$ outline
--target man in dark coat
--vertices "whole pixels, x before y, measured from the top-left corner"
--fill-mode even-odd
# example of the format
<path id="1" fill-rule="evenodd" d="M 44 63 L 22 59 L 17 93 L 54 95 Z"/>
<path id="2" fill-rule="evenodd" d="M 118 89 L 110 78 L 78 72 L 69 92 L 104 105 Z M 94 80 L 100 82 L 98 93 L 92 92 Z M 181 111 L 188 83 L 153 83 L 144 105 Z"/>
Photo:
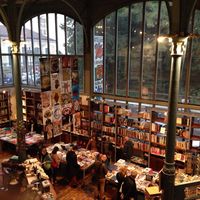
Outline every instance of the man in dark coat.
<path id="1" fill-rule="evenodd" d="M 123 155 L 123 159 L 127 160 L 125 161 L 130 161 L 131 158 L 133 154 L 133 144 L 131 140 L 130 141 L 129 137 L 125 137 L 124 140 Z"/>
<path id="2" fill-rule="evenodd" d="M 99 199 L 101 200 L 105 199 L 104 191 L 105 189 L 105 177 L 108 171 L 108 168 L 107 170 L 105 162 L 107 158 L 106 155 L 102 154 L 104 155 L 99 155 L 95 162 L 94 167 L 94 175 L 93 180 L 97 187 Z M 96 190 L 95 193 L 97 193 Z M 97 196 L 97 194 L 94 195 Z"/>
<path id="3" fill-rule="evenodd" d="M 126 176 L 122 185 L 122 190 L 121 199 L 126 200 L 130 200 L 132 199 L 137 200 L 137 190 L 135 181 L 136 173 L 134 172 L 132 172 L 130 176 Z"/>

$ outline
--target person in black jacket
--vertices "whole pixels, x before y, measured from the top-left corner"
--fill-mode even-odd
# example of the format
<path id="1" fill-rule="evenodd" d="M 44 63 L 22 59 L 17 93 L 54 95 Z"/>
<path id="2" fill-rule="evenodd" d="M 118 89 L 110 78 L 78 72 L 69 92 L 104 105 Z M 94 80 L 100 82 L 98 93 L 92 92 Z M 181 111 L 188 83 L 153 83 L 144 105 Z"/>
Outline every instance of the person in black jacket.
<path id="1" fill-rule="evenodd" d="M 120 200 L 121 198 L 121 190 L 120 192 L 122 185 L 122 184 L 124 181 L 126 176 L 127 168 L 128 167 L 122 167 L 122 169 L 121 167 L 119 171 L 116 175 L 116 178 L 118 182 L 117 187 L 117 200 Z"/>
<path id="2" fill-rule="evenodd" d="M 132 171 L 130 176 L 126 176 L 123 183 L 122 184 L 122 190 L 121 199 L 126 200 L 133 200 L 131 199 L 137 200 L 137 195 L 138 197 L 137 190 L 135 180 L 136 174 L 137 176 L 136 172 Z"/>
<path id="3" fill-rule="evenodd" d="M 131 140 L 130 141 L 129 137 L 125 137 L 124 140 L 123 155 L 123 159 L 127 161 L 131 161 L 130 160 L 133 155 L 133 144 Z"/>
<path id="4" fill-rule="evenodd" d="M 71 150 L 67 152 L 66 158 L 67 166 L 66 165 L 67 170 L 67 174 L 69 181 L 69 185 L 73 187 L 76 187 L 78 184 L 78 180 L 80 176 L 80 165 L 79 165 L 77 160 L 77 156 L 74 150 Z"/>
<path id="5" fill-rule="evenodd" d="M 99 154 L 99 155 L 96 160 L 94 166 L 94 171 L 95 179 L 93 179 L 93 180 L 97 187 L 99 195 L 95 195 L 99 197 L 98 199 L 102 200 L 105 199 L 104 190 L 105 192 L 105 175 L 107 174 L 108 170 L 106 167 L 106 166 L 105 162 L 107 158 L 105 154 Z"/>

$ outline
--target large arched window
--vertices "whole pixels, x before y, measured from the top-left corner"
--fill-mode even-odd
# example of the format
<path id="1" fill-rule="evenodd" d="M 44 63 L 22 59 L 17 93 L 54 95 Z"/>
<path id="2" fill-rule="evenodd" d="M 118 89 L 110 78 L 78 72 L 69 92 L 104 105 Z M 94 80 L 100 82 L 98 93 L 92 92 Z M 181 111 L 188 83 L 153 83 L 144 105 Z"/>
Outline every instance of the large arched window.
<path id="1" fill-rule="evenodd" d="M 135 3 L 131 5 L 121 8 L 110 14 L 100 21 L 94 26 L 94 31 L 93 40 L 94 38 L 93 74 L 94 86 L 93 91 L 96 93 L 100 93 L 112 95 L 117 95 L 125 97 L 130 97 L 154 100 L 168 100 L 169 81 L 170 61 L 170 48 L 169 43 L 158 43 L 157 39 L 160 34 L 169 34 L 169 20 L 166 3 L 163 1 L 146 1 L 148 2 Z"/>
<path id="2" fill-rule="evenodd" d="M 83 56 L 83 27 L 78 22 L 71 18 L 61 14 L 50 13 L 46 14 L 43 14 L 35 17 L 26 22 L 22 28 L 21 35 L 21 41 L 25 41 L 20 45 L 21 74 L 22 84 L 24 85 L 40 87 L 40 72 L 39 57 L 47 57 L 53 55 L 77 55 L 79 59 L 79 63 L 80 91 L 83 91 L 83 67 L 84 63 Z"/>
<path id="3" fill-rule="evenodd" d="M 13 78 L 12 61 L 11 50 L 10 43 L 8 39 L 8 35 L 7 28 L 0 22 L 0 57 L 0 85 L 5 86 L 9 85 L 13 85 Z"/>

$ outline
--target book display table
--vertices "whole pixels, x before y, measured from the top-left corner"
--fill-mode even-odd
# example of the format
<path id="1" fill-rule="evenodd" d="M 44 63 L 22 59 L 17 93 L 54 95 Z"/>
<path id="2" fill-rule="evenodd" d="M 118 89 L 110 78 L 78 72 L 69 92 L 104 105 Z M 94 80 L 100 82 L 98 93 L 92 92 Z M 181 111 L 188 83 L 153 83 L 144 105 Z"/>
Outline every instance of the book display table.
<path id="1" fill-rule="evenodd" d="M 145 193 L 145 189 L 150 186 L 158 186 L 157 181 L 158 183 L 159 177 L 158 173 L 149 168 L 144 168 L 138 165 L 131 163 L 127 162 L 124 160 L 121 159 L 117 161 L 112 168 L 114 168 L 109 172 L 107 173 L 106 177 L 107 181 L 116 183 L 116 184 L 118 183 L 116 177 L 116 175 L 122 167 L 126 166 L 127 168 L 127 174 L 131 174 L 131 171 L 135 171 L 137 174 L 136 178 L 135 179 L 137 190 L 143 193 Z"/>
<path id="2" fill-rule="evenodd" d="M 0 151 L 2 151 L 3 142 L 4 143 L 8 143 L 15 146 L 14 147 L 18 146 L 17 145 L 17 136 L 16 132 L 9 128 L 2 128 L 0 131 Z M 28 132 L 30 133 L 26 133 L 25 140 L 25 141 L 27 148 L 28 148 L 33 145 L 36 144 L 43 142 L 44 138 L 43 135 L 35 133 L 36 132 Z"/>

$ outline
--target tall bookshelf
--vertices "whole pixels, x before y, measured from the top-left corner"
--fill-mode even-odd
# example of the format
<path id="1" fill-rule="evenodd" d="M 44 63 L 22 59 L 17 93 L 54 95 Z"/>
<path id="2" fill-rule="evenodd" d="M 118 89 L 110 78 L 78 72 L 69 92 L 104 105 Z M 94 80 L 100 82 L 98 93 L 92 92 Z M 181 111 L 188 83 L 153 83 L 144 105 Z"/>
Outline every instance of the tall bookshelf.
<path id="1" fill-rule="evenodd" d="M 165 154 L 167 127 L 167 110 L 153 107 L 154 106 L 130 102 L 98 98 L 91 100 L 91 133 L 95 133 L 100 138 L 107 137 L 114 146 L 116 153 L 123 143 L 125 137 L 127 136 L 131 139 L 133 143 L 134 155 L 132 161 L 133 162 L 148 166 L 158 171 L 162 168 L 164 160 Z M 189 154 L 196 154 L 200 153 L 200 114 L 196 114 L 192 112 L 177 112 L 176 126 L 176 140 L 175 157 L 176 167 L 183 168 L 187 167 L 187 159 Z"/>
<path id="2" fill-rule="evenodd" d="M 28 124 L 32 118 L 33 117 L 35 117 L 37 121 L 37 123 L 42 125 L 42 114 L 41 101 L 40 92 L 24 91 L 23 90 L 22 98 L 23 114 L 23 118 Z"/>
<path id="3" fill-rule="evenodd" d="M 5 127 L 3 126 L 9 125 L 10 121 L 11 110 L 10 97 L 9 91 L 4 91 L 0 92 L 0 127 Z"/>

